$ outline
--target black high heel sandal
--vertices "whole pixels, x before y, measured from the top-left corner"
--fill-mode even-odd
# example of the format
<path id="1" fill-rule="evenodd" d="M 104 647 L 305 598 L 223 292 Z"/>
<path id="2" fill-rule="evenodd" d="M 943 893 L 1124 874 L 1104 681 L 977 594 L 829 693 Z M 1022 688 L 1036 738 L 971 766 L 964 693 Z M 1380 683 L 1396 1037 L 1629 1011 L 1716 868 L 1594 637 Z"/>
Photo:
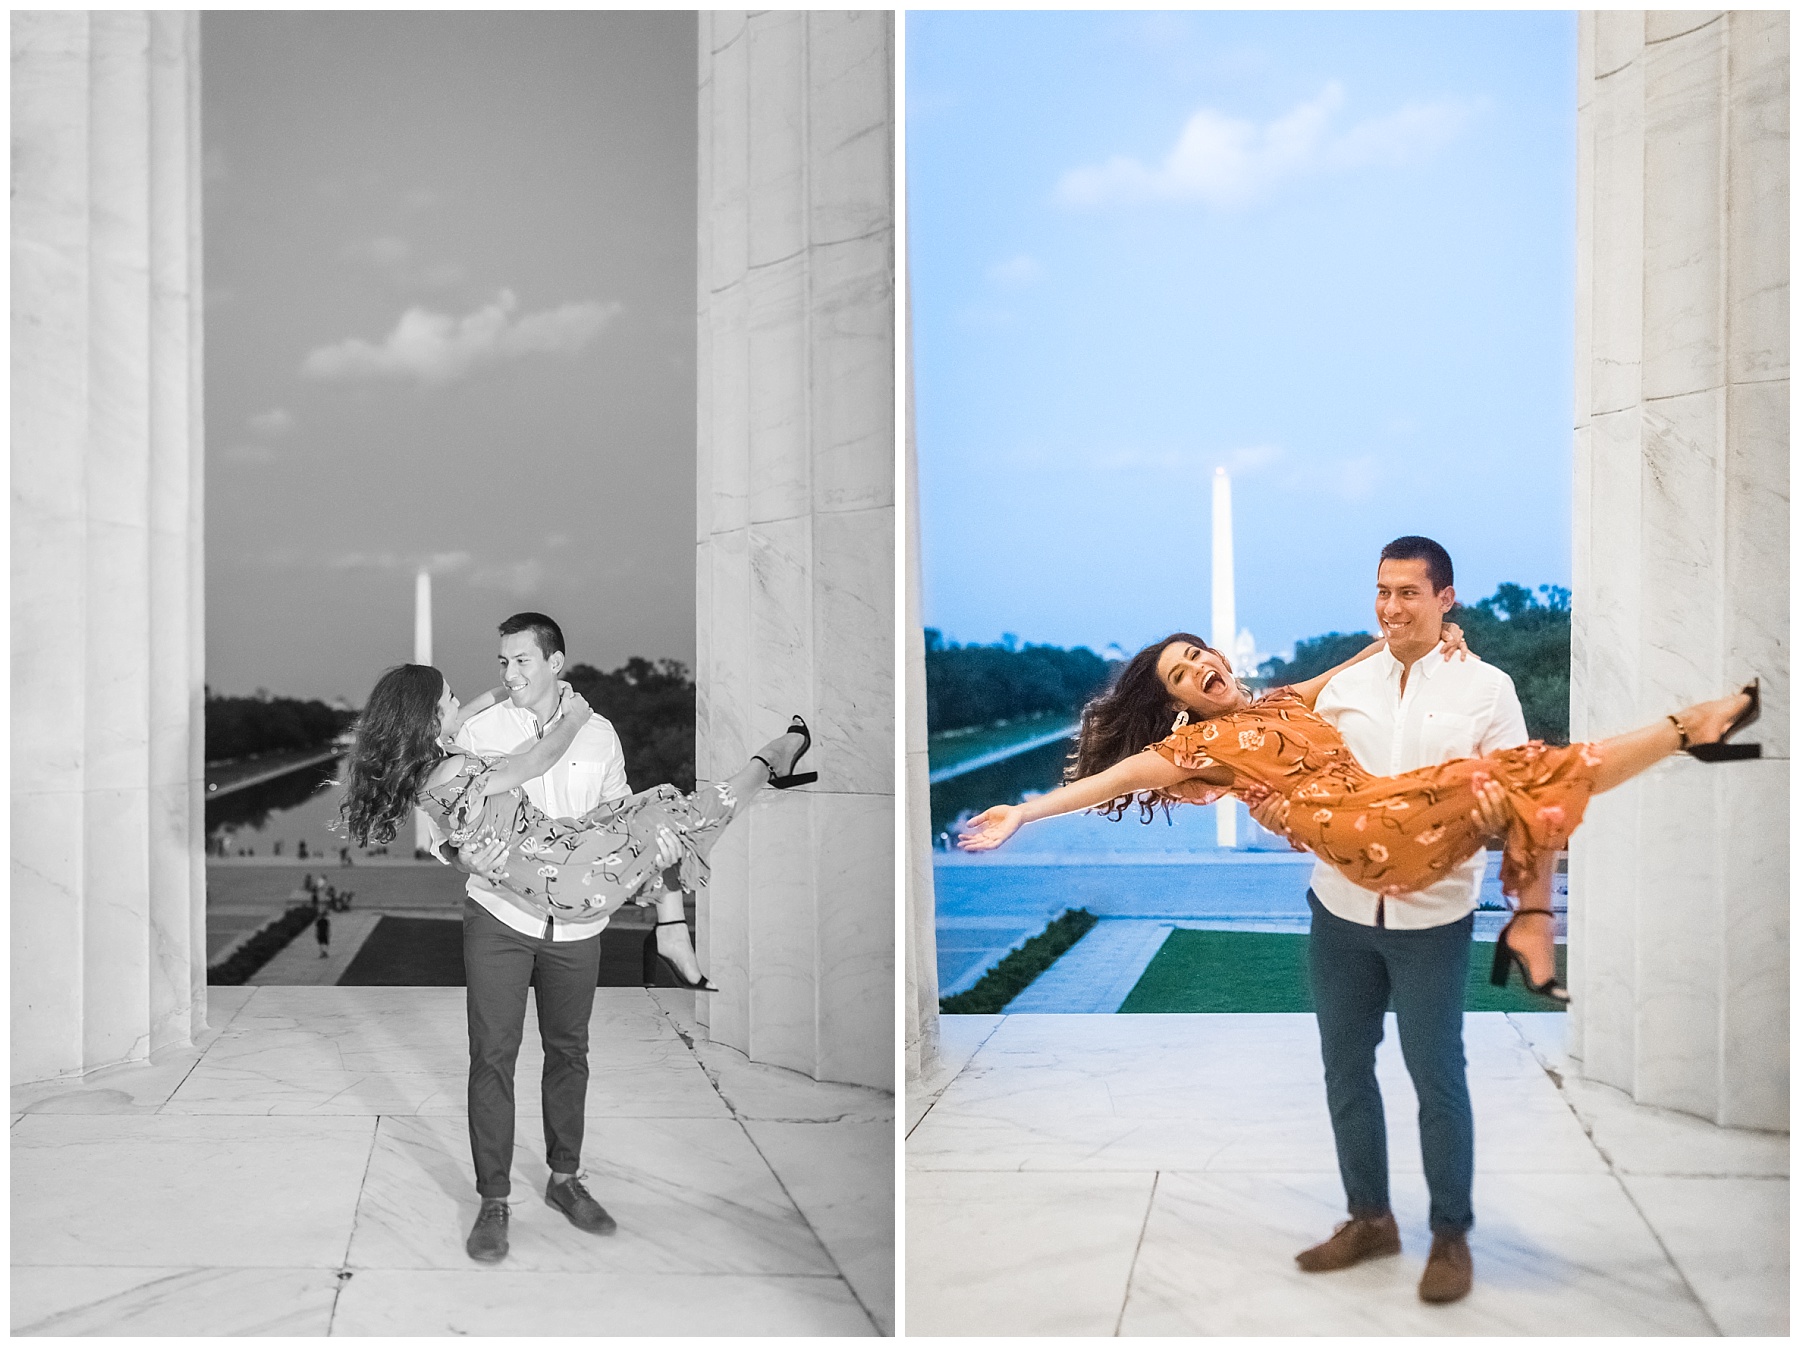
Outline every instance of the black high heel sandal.
<path id="1" fill-rule="evenodd" d="M 1750 695 L 1750 703 L 1728 726 L 1716 742 L 1688 746 L 1686 729 L 1675 716 L 1669 717 L 1683 737 L 1683 750 L 1700 761 L 1713 762 L 1760 759 L 1761 744 L 1728 744 L 1723 741 L 1737 731 L 1753 723 L 1760 716 L 1760 677 L 1740 688 L 1740 693 Z"/>
<path id="2" fill-rule="evenodd" d="M 1550 917 L 1554 923 L 1554 912 L 1547 909 L 1518 909 L 1498 934 L 1490 981 L 1493 986 L 1502 987 L 1507 985 L 1511 968 L 1517 965 L 1522 983 L 1528 991 L 1566 1005 L 1570 999 L 1567 990 L 1553 972 L 1542 984 L 1533 984 L 1526 960 L 1506 942 L 1506 933 L 1519 918 L 1528 915 L 1541 915 Z"/>
<path id="3" fill-rule="evenodd" d="M 642 980 L 645 988 L 656 988 L 657 966 L 659 961 L 681 989 L 700 992 L 716 992 L 720 990 L 702 974 L 697 982 L 689 982 L 676 964 L 659 950 L 657 944 L 656 929 L 666 926 L 679 925 L 686 927 L 686 920 L 658 921 L 645 936 L 642 951 Z"/>
<path id="4" fill-rule="evenodd" d="M 809 729 L 801 716 L 795 714 L 787 729 L 786 733 L 799 733 L 803 738 L 802 748 L 794 755 L 788 775 L 776 775 L 772 764 L 760 754 L 752 756 L 755 760 L 764 762 L 770 773 L 769 785 L 774 789 L 782 790 L 818 781 L 818 773 L 812 772 L 795 774 L 792 769 L 811 747 L 812 741 Z"/>

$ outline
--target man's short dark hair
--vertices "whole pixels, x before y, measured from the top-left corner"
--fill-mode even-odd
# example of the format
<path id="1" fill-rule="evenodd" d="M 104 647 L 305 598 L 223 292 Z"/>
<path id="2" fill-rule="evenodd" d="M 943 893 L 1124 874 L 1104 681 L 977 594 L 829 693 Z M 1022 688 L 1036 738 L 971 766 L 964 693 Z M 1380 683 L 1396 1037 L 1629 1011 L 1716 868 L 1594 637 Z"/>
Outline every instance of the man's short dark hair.
<path id="1" fill-rule="evenodd" d="M 533 635 L 543 657 L 547 659 L 553 654 L 565 652 L 564 635 L 557 623 L 546 615 L 534 612 L 522 612 L 510 616 L 499 625 L 498 631 L 501 636 L 509 636 L 529 631 Z"/>
<path id="2" fill-rule="evenodd" d="M 1421 536 L 1407 535 L 1390 542 L 1380 553 L 1380 560 L 1425 561 L 1428 579 L 1435 594 L 1454 584 L 1452 561 L 1447 551 L 1434 540 Z"/>

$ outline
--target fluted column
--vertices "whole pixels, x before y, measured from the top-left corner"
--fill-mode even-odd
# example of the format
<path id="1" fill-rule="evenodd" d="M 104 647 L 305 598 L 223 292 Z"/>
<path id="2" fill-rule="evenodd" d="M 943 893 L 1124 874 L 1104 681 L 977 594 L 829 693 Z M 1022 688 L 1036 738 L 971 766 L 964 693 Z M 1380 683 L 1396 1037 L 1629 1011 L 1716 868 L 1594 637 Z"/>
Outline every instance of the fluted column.
<path id="1" fill-rule="evenodd" d="M 797 710 L 809 715 L 819 784 L 763 799 L 721 842 L 700 914 L 701 954 L 721 993 L 700 999 L 709 1035 L 758 1059 L 828 1079 L 892 1088 L 894 783 L 893 592 L 893 29 L 891 12 L 701 12 L 699 19 L 699 155 L 697 643 L 699 774 L 714 780 L 735 770 Z"/>
<path id="2" fill-rule="evenodd" d="M 203 618 L 198 16 L 178 12 L 37 12 L 12 15 L 13 254 L 12 281 L 12 1077 L 17 1082 L 82 1072 L 185 1043 L 204 1022 Z"/>
<path id="3" fill-rule="evenodd" d="M 1743 737 L 1763 744 L 1762 760 L 1709 766 L 1680 756 L 1594 803 L 1571 848 L 1572 1053 L 1586 1077 L 1626 1090 L 1638 1100 L 1735 1126 L 1786 1128 L 1788 1120 L 1788 218 L 1788 16 L 1784 11 L 1583 13 L 1580 23 L 1572 729 L 1577 738 L 1602 738 L 1761 674 L 1763 720 Z"/>
<path id="4" fill-rule="evenodd" d="M 905 1069 L 909 1080 L 917 1080 L 934 1068 L 938 1052 L 939 1027 L 934 878 L 931 853 L 929 769 L 916 442 L 912 370 L 910 294 L 907 302 L 906 475 L 907 509 L 905 676 L 906 885 L 905 902 Z"/>

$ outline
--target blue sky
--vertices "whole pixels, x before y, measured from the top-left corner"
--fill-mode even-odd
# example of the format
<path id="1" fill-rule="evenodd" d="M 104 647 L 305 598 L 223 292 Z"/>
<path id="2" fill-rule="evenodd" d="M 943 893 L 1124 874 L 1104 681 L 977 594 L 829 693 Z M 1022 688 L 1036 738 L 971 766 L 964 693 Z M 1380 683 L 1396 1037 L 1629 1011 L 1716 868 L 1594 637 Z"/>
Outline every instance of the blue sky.
<path id="1" fill-rule="evenodd" d="M 1176 628 L 1209 631 L 1211 473 L 1221 463 L 1234 472 L 1238 620 L 1268 652 L 1330 630 L 1368 629 L 1378 549 L 1398 534 L 1427 533 L 1451 550 L 1464 599 L 1484 598 L 1501 582 L 1568 584 L 1574 248 L 1575 20 L 1573 13 L 913 13 L 907 16 L 907 189 L 926 623 L 961 641 L 1022 640 L 1132 648 Z"/>
<path id="2" fill-rule="evenodd" d="M 693 14 L 207 12 L 203 22 L 207 501 L 207 679 L 217 691 L 362 699 L 384 666 L 411 658 L 413 575 L 422 562 L 434 570 L 435 660 L 465 698 L 497 681 L 495 624 L 519 609 L 545 610 L 563 625 L 571 658 L 611 669 L 631 657 L 694 659 L 696 39 Z"/>

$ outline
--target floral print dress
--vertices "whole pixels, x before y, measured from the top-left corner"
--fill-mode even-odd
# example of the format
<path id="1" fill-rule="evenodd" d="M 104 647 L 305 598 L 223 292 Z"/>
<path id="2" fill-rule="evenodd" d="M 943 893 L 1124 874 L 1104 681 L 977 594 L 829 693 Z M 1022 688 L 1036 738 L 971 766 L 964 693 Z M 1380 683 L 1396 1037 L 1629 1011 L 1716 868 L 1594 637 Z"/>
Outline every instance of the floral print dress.
<path id="1" fill-rule="evenodd" d="M 486 781 L 498 763 L 465 751 L 454 777 L 420 794 L 417 802 L 454 847 L 474 846 L 498 838 L 511 848 L 500 883 L 540 913 L 569 920 L 586 920 L 627 901 L 654 902 L 648 895 L 664 871 L 673 867 L 680 889 L 697 891 L 707 886 L 710 870 L 708 855 L 720 832 L 736 813 L 738 801 L 724 784 L 705 787 L 690 796 L 667 784 L 600 806 L 576 819 L 553 819 L 531 802 L 520 788 L 485 796 Z M 662 841 L 671 842 L 679 855 L 672 867 L 657 863 Z"/>
<path id="2" fill-rule="evenodd" d="M 1511 896 L 1540 877 L 1582 818 L 1601 756 L 1598 744 L 1549 746 L 1537 741 L 1479 758 L 1463 758 L 1390 777 L 1374 777 L 1350 753 L 1336 729 L 1290 688 L 1278 688 L 1238 712 L 1182 726 L 1152 748 L 1175 765 L 1198 772 L 1218 764 L 1232 769 L 1234 784 L 1225 788 L 1197 780 L 1182 781 L 1162 792 L 1172 799 L 1203 804 L 1262 785 L 1289 800 L 1286 830 L 1290 841 L 1314 853 L 1359 886 L 1392 898 L 1429 887 L 1482 848 L 1485 838 L 1470 815 L 1477 803 L 1473 788 L 1489 778 L 1501 784 L 1512 810 L 1501 866 L 1502 888 Z"/>

